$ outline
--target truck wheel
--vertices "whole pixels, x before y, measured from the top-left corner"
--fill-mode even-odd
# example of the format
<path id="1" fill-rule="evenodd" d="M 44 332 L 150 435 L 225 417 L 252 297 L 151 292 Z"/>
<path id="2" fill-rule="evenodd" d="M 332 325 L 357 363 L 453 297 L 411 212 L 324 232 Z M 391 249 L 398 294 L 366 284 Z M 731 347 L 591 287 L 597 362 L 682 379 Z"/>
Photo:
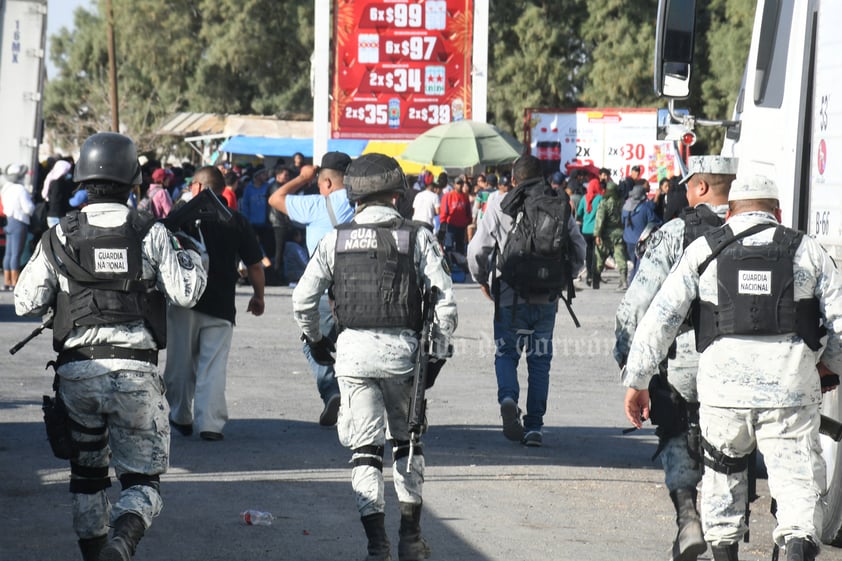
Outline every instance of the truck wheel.
<path id="1" fill-rule="evenodd" d="M 842 493 L 842 444 L 826 436 L 822 435 L 820 439 L 827 470 L 827 492 L 823 498 L 824 508 L 824 518 L 821 530 L 821 540 L 827 544 L 842 547 Z M 823 395 L 822 413 L 836 420 L 842 420 L 842 393 L 838 388 Z"/>

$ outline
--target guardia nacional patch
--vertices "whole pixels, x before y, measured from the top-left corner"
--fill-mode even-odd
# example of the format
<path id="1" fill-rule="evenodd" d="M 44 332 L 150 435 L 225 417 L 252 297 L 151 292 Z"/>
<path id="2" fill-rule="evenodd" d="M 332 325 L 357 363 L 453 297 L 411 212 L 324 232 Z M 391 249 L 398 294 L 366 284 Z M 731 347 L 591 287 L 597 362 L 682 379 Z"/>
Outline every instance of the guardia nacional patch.
<path id="1" fill-rule="evenodd" d="M 189 254 L 185 251 L 180 251 L 177 253 L 177 257 L 180 267 L 185 270 L 191 270 L 194 268 L 194 264 Z"/>
<path id="2" fill-rule="evenodd" d="M 438 243 L 434 243 L 432 246 L 433 250 L 438 258 L 440 259 L 443 268 L 446 274 L 451 275 L 451 270 L 449 264 L 445 258 Z"/>

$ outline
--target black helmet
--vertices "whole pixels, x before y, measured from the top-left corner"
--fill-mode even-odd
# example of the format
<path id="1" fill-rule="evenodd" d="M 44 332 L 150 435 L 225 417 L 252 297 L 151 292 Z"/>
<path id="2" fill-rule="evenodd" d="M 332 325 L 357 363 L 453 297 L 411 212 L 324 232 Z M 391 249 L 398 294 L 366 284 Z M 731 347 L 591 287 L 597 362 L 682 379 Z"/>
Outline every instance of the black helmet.
<path id="1" fill-rule="evenodd" d="M 348 192 L 347 196 L 350 201 L 354 202 L 374 194 L 401 191 L 406 189 L 406 178 L 398 163 L 394 158 L 378 153 L 371 153 L 360 156 L 347 167 L 344 177 L 344 184 Z"/>
<path id="2" fill-rule="evenodd" d="M 141 183 L 141 169 L 137 156 L 137 152 L 134 142 L 128 137 L 114 132 L 102 132 L 90 136 L 84 143 L 81 149 L 80 156 L 76 164 L 73 181 L 79 183 L 97 180 L 106 181 L 127 185 L 136 185 Z"/>

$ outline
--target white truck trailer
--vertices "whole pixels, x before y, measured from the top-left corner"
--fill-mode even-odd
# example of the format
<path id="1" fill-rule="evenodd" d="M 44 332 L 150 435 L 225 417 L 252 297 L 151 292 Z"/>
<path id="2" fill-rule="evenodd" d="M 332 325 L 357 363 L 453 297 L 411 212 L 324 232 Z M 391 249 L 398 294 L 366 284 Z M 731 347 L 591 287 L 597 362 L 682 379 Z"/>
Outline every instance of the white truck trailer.
<path id="1" fill-rule="evenodd" d="M 43 129 L 42 110 L 42 94 L 45 75 L 45 64 L 47 0 L 0 0 L 0 100 L 0 122 L 2 126 L 0 137 L 0 166 L 16 163 L 26 164 L 31 169 L 26 182 L 31 182 L 32 170 L 36 169 L 38 158 L 38 148 Z"/>
<path id="2" fill-rule="evenodd" d="M 838 263 L 842 263 L 842 58 L 842 36 L 837 27 L 842 18 L 842 3 L 838 0 L 757 0 L 750 50 L 733 118 L 727 121 L 713 121 L 690 116 L 676 119 L 690 131 L 696 125 L 715 125 L 728 127 L 723 154 L 739 157 L 738 175 L 762 174 L 775 179 L 780 188 L 783 223 L 805 232 L 819 240 Z M 659 0 L 655 62 L 655 87 L 659 94 L 669 99 L 670 107 L 674 109 L 675 100 L 687 98 L 693 69 L 693 43 L 697 10 L 704 10 L 705 3 L 694 0 Z M 822 541 L 842 545 L 842 445 L 822 435 L 823 454 L 827 464 L 828 490 L 824 498 L 825 508 Z M 824 393 L 823 414 L 834 419 L 842 419 L 842 391 Z"/>

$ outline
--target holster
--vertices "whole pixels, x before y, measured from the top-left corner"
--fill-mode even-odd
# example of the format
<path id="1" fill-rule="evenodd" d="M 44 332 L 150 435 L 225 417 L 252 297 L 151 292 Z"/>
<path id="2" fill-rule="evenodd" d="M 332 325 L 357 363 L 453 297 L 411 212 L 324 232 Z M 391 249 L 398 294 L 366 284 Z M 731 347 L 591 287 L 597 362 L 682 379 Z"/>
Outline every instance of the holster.
<path id="1" fill-rule="evenodd" d="M 43 407 L 44 419 L 48 440 L 54 455 L 59 459 L 70 460 L 76 459 L 79 454 L 79 448 L 72 438 L 71 433 L 71 422 L 65 406 L 58 393 L 58 376 L 53 384 L 56 391 L 54 398 L 47 395 L 43 396 Z"/>
<path id="2" fill-rule="evenodd" d="M 688 429 L 687 412 L 687 402 L 668 382 L 664 366 L 662 364 L 662 372 L 652 377 L 649 385 L 650 405 L 650 421 L 657 426 L 656 434 L 659 438 L 659 445 L 653 459 L 660 453 L 667 440 L 684 433 Z"/>

